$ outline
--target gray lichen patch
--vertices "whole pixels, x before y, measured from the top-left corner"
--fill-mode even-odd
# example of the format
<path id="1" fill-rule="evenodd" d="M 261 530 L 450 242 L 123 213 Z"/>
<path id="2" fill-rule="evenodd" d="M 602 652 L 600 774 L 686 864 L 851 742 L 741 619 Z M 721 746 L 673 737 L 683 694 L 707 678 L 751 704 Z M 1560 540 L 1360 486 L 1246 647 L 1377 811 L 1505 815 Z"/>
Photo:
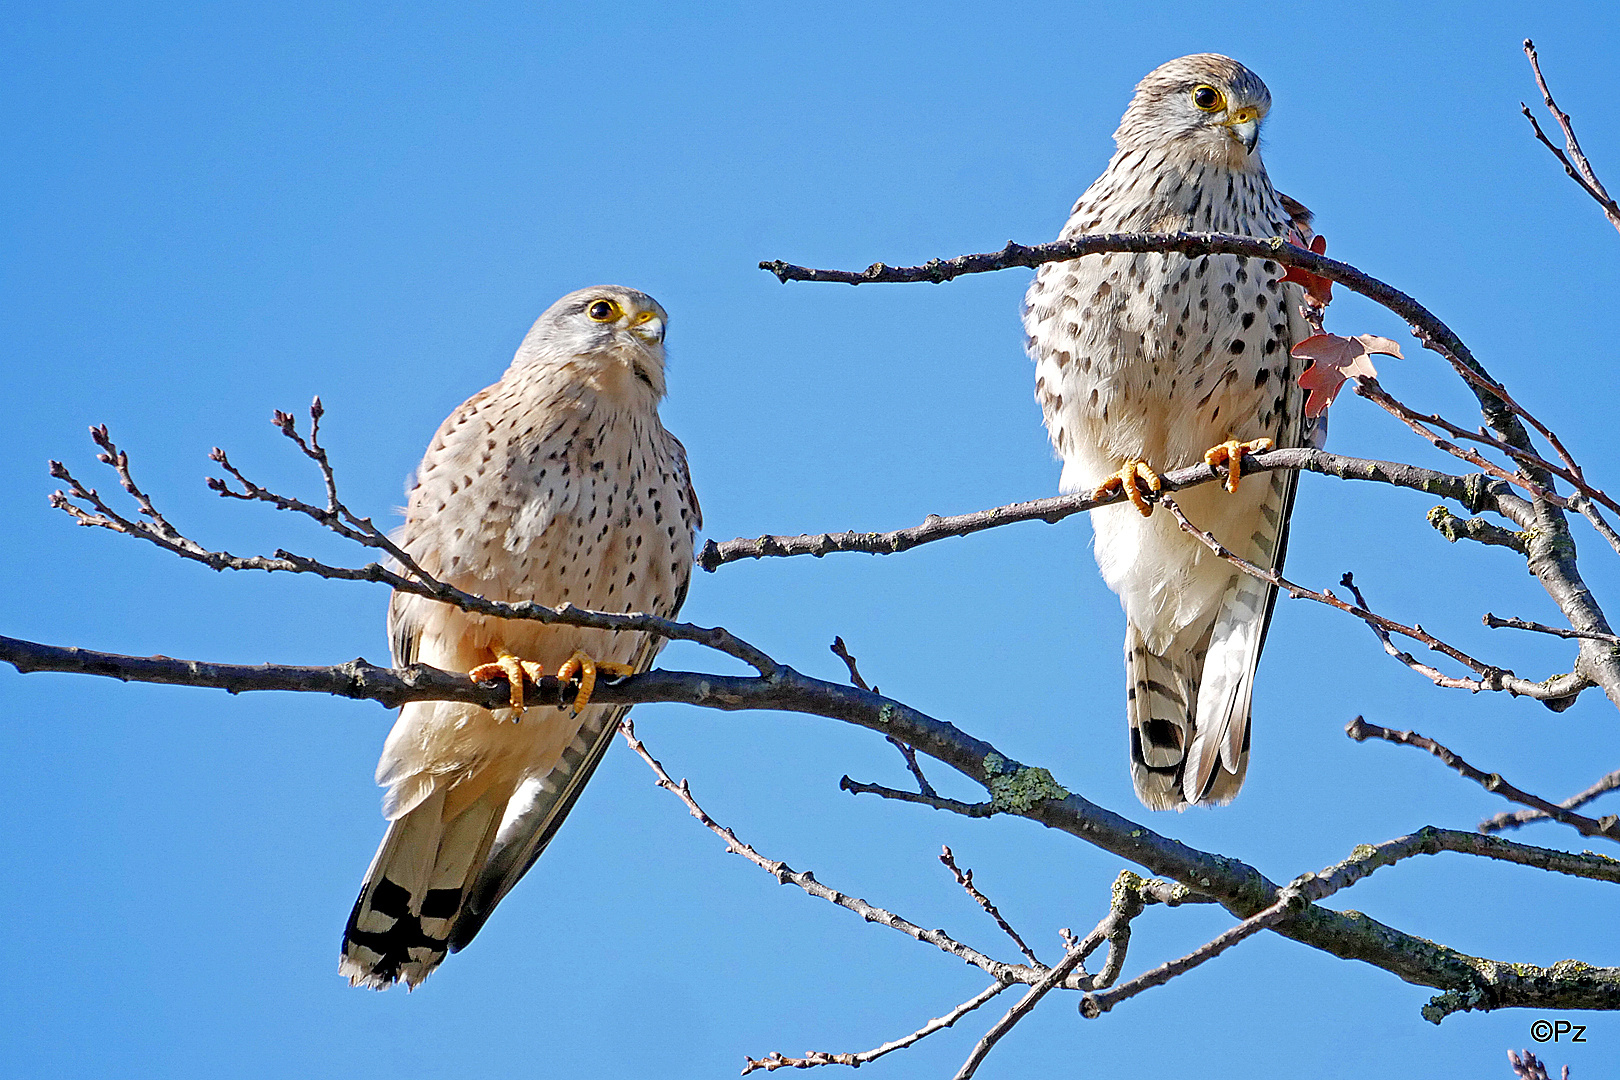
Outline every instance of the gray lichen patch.
<path id="1" fill-rule="evenodd" d="M 1048 770 L 1044 768 L 1024 766 L 1009 761 L 997 753 L 993 752 L 985 757 L 983 764 L 992 804 L 997 811 L 1025 814 L 1043 801 L 1066 799 L 1070 793 L 1056 782 Z"/>

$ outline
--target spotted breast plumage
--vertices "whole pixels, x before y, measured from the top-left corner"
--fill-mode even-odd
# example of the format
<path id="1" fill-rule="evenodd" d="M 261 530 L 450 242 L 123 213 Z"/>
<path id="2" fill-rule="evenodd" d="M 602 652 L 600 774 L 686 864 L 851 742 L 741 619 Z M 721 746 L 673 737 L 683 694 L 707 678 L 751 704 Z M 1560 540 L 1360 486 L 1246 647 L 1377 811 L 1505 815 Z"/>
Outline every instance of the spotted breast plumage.
<path id="1" fill-rule="evenodd" d="M 1250 750 L 1250 709 L 1254 677 L 1276 590 L 1218 558 L 1166 513 L 1151 515 L 1152 468 L 1173 469 L 1203 459 L 1239 470 L 1242 456 L 1267 445 L 1302 446 L 1322 434 L 1304 420 L 1293 345 L 1308 334 L 1297 286 L 1283 283 L 1285 268 L 1269 259 L 1158 253 L 1102 255 L 1042 266 L 1025 299 L 1024 323 L 1045 422 L 1062 464 L 1063 491 L 1125 490 L 1133 499 L 1092 512 L 1097 562 L 1126 612 L 1127 709 L 1133 782 L 1140 799 L 1155 810 L 1231 801 L 1244 781 Z M 1271 95 L 1250 69 L 1222 55 L 1200 54 L 1169 61 L 1142 79 L 1115 135 L 1117 149 L 1103 175 L 1080 197 L 1062 234 L 1201 231 L 1309 241 L 1310 212 L 1273 189 L 1256 146 Z M 1297 474 L 1279 471 L 1245 478 L 1227 490 L 1209 484 L 1175 496 L 1187 516 L 1241 556 L 1265 568 L 1282 566 Z"/>
<path id="2" fill-rule="evenodd" d="M 608 285 L 574 292 L 555 303 L 535 322 L 500 381 L 470 398 L 441 425 L 416 474 L 400 545 L 426 572 L 463 590 L 497 600 L 674 616 L 686 595 L 700 514 L 681 445 L 660 423 L 657 407 L 665 392 L 664 337 L 667 314 L 651 297 L 630 289 Z M 497 904 L 540 856 L 604 754 L 625 708 L 587 703 L 597 669 L 622 673 L 648 669 L 662 641 L 645 635 L 486 617 L 410 594 L 396 592 L 388 613 L 394 660 L 511 679 L 513 708 L 490 710 L 454 702 L 407 703 L 386 742 L 377 771 L 389 825 L 345 930 L 340 969 L 353 983 L 381 989 L 401 979 L 413 987 L 476 934 Z M 550 673 L 584 680 L 574 710 L 523 706 L 523 677 Z"/>

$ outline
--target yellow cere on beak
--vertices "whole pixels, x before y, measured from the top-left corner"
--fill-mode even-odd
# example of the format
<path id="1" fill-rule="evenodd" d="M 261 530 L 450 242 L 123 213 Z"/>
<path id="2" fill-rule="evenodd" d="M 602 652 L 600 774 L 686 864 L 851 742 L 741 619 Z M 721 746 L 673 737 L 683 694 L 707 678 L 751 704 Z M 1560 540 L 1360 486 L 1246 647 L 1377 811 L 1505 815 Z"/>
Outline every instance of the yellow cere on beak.
<path id="1" fill-rule="evenodd" d="M 631 331 L 645 340 L 651 342 L 658 342 L 662 340 L 664 332 L 664 322 L 655 311 L 645 310 L 636 314 L 631 321 Z"/>
<path id="2" fill-rule="evenodd" d="M 1259 117 L 1258 110 L 1252 107 L 1243 107 L 1232 111 L 1226 125 L 1233 138 L 1244 146 L 1246 152 L 1252 153 L 1258 140 L 1259 126 Z"/>

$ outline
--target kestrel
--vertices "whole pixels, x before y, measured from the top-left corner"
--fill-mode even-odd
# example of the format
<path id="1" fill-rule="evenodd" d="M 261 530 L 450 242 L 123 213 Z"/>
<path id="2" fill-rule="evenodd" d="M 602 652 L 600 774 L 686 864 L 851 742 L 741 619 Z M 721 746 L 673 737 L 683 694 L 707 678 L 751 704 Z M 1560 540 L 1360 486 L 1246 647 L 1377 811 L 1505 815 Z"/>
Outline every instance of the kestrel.
<path id="1" fill-rule="evenodd" d="M 1252 686 L 1276 591 L 1215 556 L 1167 514 L 1151 515 L 1156 469 L 1170 470 L 1204 460 L 1229 466 L 1231 482 L 1178 492 L 1176 499 L 1189 518 L 1239 555 L 1263 567 L 1282 567 L 1296 482 L 1294 471 L 1277 471 L 1237 481 L 1245 452 L 1304 445 L 1320 436 L 1305 423 L 1293 345 L 1311 332 L 1300 311 L 1301 294 L 1273 260 L 1218 255 L 1196 258 L 1171 253 L 1102 255 L 1042 266 L 1024 301 L 1024 324 L 1048 433 L 1063 464 L 1061 486 L 1064 492 L 1125 490 L 1131 501 L 1092 511 L 1096 559 L 1127 614 L 1125 652 L 1132 777 L 1139 798 L 1154 810 L 1231 801 L 1244 780 L 1249 754 Z M 1117 149 L 1106 170 L 1079 199 L 1062 234 L 1065 238 L 1093 233 L 1207 231 L 1308 242 L 1310 213 L 1272 188 L 1258 150 L 1259 130 L 1271 104 L 1268 89 L 1248 68 L 1222 55 L 1200 54 L 1169 61 L 1141 80 L 1114 136 Z"/>
<path id="2" fill-rule="evenodd" d="M 400 546 L 428 573 L 456 587 L 495 600 L 674 616 L 687 593 L 700 514 L 681 443 L 660 424 L 657 408 L 665 393 L 665 311 L 652 297 L 626 287 L 602 286 L 570 293 L 539 316 L 501 380 L 465 401 L 440 427 L 415 475 Z M 663 641 L 654 637 L 475 615 L 419 596 L 396 592 L 387 617 L 394 661 L 510 678 L 513 707 L 493 710 L 452 702 L 407 703 L 384 745 L 376 775 L 389 825 L 345 929 L 340 970 L 353 984 L 382 989 L 401 979 L 412 987 L 473 938 L 496 905 L 541 855 L 606 751 L 625 708 L 587 704 L 598 669 L 622 674 L 647 670 Z M 549 673 L 582 679 L 573 710 L 523 706 L 523 679 Z"/>

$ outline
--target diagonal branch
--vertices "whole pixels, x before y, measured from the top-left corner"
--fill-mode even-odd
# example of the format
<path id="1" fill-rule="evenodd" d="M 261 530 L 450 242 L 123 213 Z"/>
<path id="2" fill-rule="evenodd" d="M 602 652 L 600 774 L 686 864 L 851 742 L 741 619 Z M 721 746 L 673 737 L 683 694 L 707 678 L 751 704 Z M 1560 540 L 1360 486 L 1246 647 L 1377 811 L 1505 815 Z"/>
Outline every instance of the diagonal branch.
<path id="1" fill-rule="evenodd" d="M 115 512 L 94 489 L 85 488 L 60 462 L 50 462 L 51 475 L 66 482 L 69 489 L 53 493 L 49 502 L 84 526 L 99 527 L 153 543 L 181 557 L 220 570 L 253 570 L 307 573 L 329 579 L 379 582 L 395 589 L 453 605 L 465 611 L 502 618 L 534 620 L 546 624 L 563 624 L 619 632 L 644 632 L 669 639 L 692 641 L 736 658 L 768 677 L 773 673 L 774 663 L 763 651 L 720 628 L 704 628 L 645 613 L 617 613 L 582 610 L 566 603 L 555 608 L 532 602 L 506 604 L 463 591 L 416 569 L 410 578 L 375 562 L 359 568 L 333 566 L 279 549 L 274 556 L 236 556 L 224 551 L 213 551 L 184 536 L 162 516 L 130 477 L 127 454 L 117 448 L 103 426 L 92 429 L 92 436 L 103 451 L 97 458 L 115 469 L 124 488 L 135 498 L 148 522 L 131 520 Z M 378 532 L 375 544 L 355 535 L 337 516 L 267 492 L 267 501 L 285 500 L 289 509 L 307 512 L 342 535 L 374 547 L 399 550 Z M 90 510 L 74 505 L 73 499 L 86 504 Z M 229 467 L 222 453 L 215 459 Z"/>
<path id="2" fill-rule="evenodd" d="M 1071 494 L 947 517 L 930 514 L 921 525 L 885 533 L 853 532 L 791 536 L 772 536 L 706 543 L 696 559 L 700 567 L 711 572 L 728 563 L 742 559 L 810 555 L 818 557 L 837 552 L 896 554 L 926 543 L 963 536 L 1011 524 L 1037 520 L 1053 524 L 1068 517 L 1124 500 L 1122 493 L 1096 498 L 1088 494 Z M 1457 476 L 1405 464 L 1347 457 L 1307 448 L 1291 448 L 1244 456 L 1243 474 L 1287 467 L 1351 480 L 1387 483 L 1455 501 L 1473 512 L 1494 511 L 1508 516 L 1504 508 L 1516 499 L 1481 474 Z M 1202 462 L 1160 474 L 1164 490 L 1178 491 L 1220 479 L 1225 473 Z"/>
<path id="3" fill-rule="evenodd" d="M 952 873 L 956 881 L 981 908 L 995 921 L 998 926 L 1014 943 L 1032 965 L 1042 966 L 1042 962 L 986 895 L 975 886 L 973 880 L 973 871 L 960 869 L 949 846 L 944 846 L 939 859 Z"/>
<path id="4" fill-rule="evenodd" d="M 803 675 L 780 663 L 770 678 L 656 670 L 598 685 L 593 698 L 606 705 L 664 701 L 727 711 L 768 710 L 823 716 L 901 739 L 991 791 L 993 811 L 1016 814 L 1063 832 L 1211 897 L 1243 919 L 1274 904 L 1278 888 L 1257 869 L 1239 860 L 1194 849 L 1060 787 L 1046 770 L 1021 764 L 991 744 L 893 699 Z M 1406 981 L 1442 990 L 1443 1006 L 1432 1006 L 1429 1015 L 1436 1022 L 1451 1011 L 1508 1007 L 1620 1009 L 1620 970 L 1578 964 L 1547 967 L 1475 957 L 1390 927 L 1357 912 L 1341 912 L 1313 905 L 1278 922 L 1275 932 L 1342 958 L 1370 963 Z M 390 692 L 355 677 L 349 666 L 301 670 L 321 685 L 290 685 L 285 670 L 138 657 L 57 648 L 0 636 L 0 660 L 25 671 L 66 671 L 139 681 L 216 687 L 233 691 L 305 689 L 384 701 Z M 1418 854 L 1457 852 L 1595 880 L 1620 882 L 1620 860 L 1562 852 L 1475 833 L 1429 828 L 1367 850 L 1367 871 L 1391 863 L 1390 851 Z M 438 672 L 459 685 L 438 696 L 498 707 L 506 687 L 480 687 L 461 677 Z M 905 923 L 897 928 L 965 959 L 979 954 Z M 1022 964 L 987 970 L 998 979 L 1034 983 L 1040 976 Z M 844 906 L 892 926 L 893 915 L 844 898 Z M 357 662 L 356 666 L 402 680 L 430 669 L 419 667 L 390 672 Z M 985 686 L 985 695 L 1004 695 L 1005 685 Z M 825 887 L 800 874 L 806 891 Z"/>
<path id="5" fill-rule="evenodd" d="M 1366 623 L 1384 644 L 1386 652 L 1441 687 L 1467 689 L 1473 692 L 1484 690 L 1503 691 L 1566 707 L 1570 698 L 1593 684 L 1580 674 L 1562 675 L 1539 684 L 1516 676 L 1509 670 L 1484 663 L 1427 632 L 1419 625 L 1407 626 L 1368 610 L 1362 603 L 1350 604 L 1327 592 L 1318 592 L 1292 582 L 1274 570 L 1261 568 L 1235 554 L 1212 535 L 1193 524 L 1172 498 L 1164 497 L 1160 501 L 1186 532 L 1198 539 L 1216 555 L 1247 573 L 1279 588 L 1295 599 L 1309 599 L 1351 614 Z M 1478 679 L 1447 676 L 1397 648 L 1390 639 L 1389 634 L 1398 634 L 1420 642 L 1432 650 L 1440 652 L 1476 672 Z"/>
<path id="6" fill-rule="evenodd" d="M 1486 789 L 1507 799 L 1538 810 L 1547 816 L 1572 827 L 1585 836 L 1599 836 L 1620 842 L 1620 816 L 1610 815 L 1601 819 L 1594 819 L 1574 813 L 1537 796 L 1522 791 L 1496 773 L 1488 774 L 1464 761 L 1459 755 L 1435 741 L 1412 731 L 1395 731 L 1368 723 L 1359 715 L 1346 726 L 1346 735 L 1359 742 L 1373 737 L 1400 744 L 1411 745 L 1428 751 L 1464 776 L 1477 782 Z"/>
<path id="7" fill-rule="evenodd" d="M 1539 810 L 1528 809 L 1504 812 L 1481 823 L 1478 827 L 1482 833 L 1491 833 L 1518 827 L 1533 821 L 1547 819 L 1549 815 Z M 1620 769 L 1607 774 L 1585 790 L 1559 804 L 1562 809 L 1574 810 L 1613 790 L 1620 789 Z"/>
<path id="8" fill-rule="evenodd" d="M 739 839 L 731 829 L 714 821 L 693 797 L 686 781 L 675 782 L 635 735 L 632 721 L 628 717 L 620 723 L 621 734 L 634 752 L 655 772 L 658 786 L 675 794 L 687 807 L 690 814 L 727 843 L 727 852 L 741 855 L 770 874 L 783 884 L 794 884 L 808 893 L 851 911 L 869 922 L 876 922 L 940 949 L 986 971 L 1000 982 L 1038 982 L 1046 973 L 1045 968 L 1003 963 L 958 942 L 941 930 L 924 929 L 890 912 L 822 884 L 808 871 L 795 871 L 783 861 L 768 859 Z"/>
<path id="9" fill-rule="evenodd" d="M 857 1053 L 832 1053 L 812 1051 L 801 1058 L 789 1058 L 775 1051 L 758 1060 L 746 1056 L 742 1076 L 757 1070 L 772 1071 L 782 1068 L 804 1069 L 822 1065 L 846 1065 L 857 1068 L 894 1051 L 905 1048 L 936 1032 L 950 1027 L 968 1013 L 978 1008 L 1013 984 L 998 982 L 992 984 L 973 998 L 959 1005 L 944 1016 L 931 1020 L 917 1031 L 868 1051 Z"/>
<path id="10" fill-rule="evenodd" d="M 1570 117 L 1557 106 L 1541 70 L 1536 49 L 1532 41 L 1527 38 L 1522 42 L 1545 106 L 1560 126 L 1565 138 L 1565 149 L 1560 149 L 1546 137 L 1530 108 L 1521 102 L 1521 110 L 1531 124 L 1536 137 L 1562 164 L 1568 176 L 1601 206 L 1605 215 L 1613 226 L 1620 230 L 1620 204 L 1610 197 L 1585 156 L 1576 137 Z"/>

